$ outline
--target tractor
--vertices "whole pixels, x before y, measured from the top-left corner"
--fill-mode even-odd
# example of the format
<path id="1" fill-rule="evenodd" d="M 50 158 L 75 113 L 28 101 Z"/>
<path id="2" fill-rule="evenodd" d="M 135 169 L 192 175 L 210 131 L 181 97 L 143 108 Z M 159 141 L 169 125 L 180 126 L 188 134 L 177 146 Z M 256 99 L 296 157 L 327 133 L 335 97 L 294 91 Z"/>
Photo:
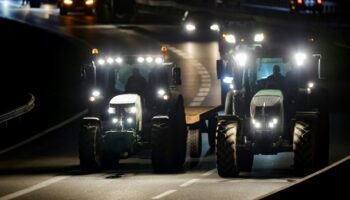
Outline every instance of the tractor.
<path id="1" fill-rule="evenodd" d="M 217 60 L 217 74 L 222 83 L 230 88 L 226 94 L 224 113 L 218 117 L 216 140 L 217 170 L 220 177 L 235 177 L 244 171 L 251 171 L 255 154 L 274 155 L 281 152 L 294 152 L 294 169 L 297 175 L 305 175 L 328 165 L 329 137 L 329 125 L 327 100 L 328 96 L 327 91 L 317 84 L 321 77 L 321 54 L 315 54 L 310 50 L 301 51 L 299 47 L 287 48 L 288 52 L 282 49 L 241 48 L 234 52 L 228 60 Z M 281 86 L 268 85 L 269 76 L 272 72 L 275 65 L 279 65 L 280 73 L 285 76 Z"/>
<path id="2" fill-rule="evenodd" d="M 81 73 L 84 80 L 85 96 L 87 100 L 88 114 L 83 118 L 79 135 L 79 152 L 80 166 L 83 172 L 91 172 L 101 169 L 115 169 L 120 159 L 125 159 L 145 148 L 151 148 L 153 172 L 167 172 L 180 170 L 185 162 L 187 133 L 186 126 L 183 98 L 176 87 L 181 84 L 181 72 L 179 67 L 174 63 L 166 61 L 164 55 L 137 55 L 115 56 L 101 54 L 98 49 L 94 49 L 91 63 L 84 66 Z M 129 78 L 136 71 L 146 82 L 137 83 L 136 79 Z M 127 89 L 133 85 L 133 90 Z"/>

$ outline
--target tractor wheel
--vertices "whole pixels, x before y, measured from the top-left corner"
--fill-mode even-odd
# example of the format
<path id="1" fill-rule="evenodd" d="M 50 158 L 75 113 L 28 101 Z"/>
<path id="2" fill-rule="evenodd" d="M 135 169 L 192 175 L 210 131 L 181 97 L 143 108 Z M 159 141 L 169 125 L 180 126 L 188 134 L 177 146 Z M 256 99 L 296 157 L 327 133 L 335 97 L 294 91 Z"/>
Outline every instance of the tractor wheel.
<path id="1" fill-rule="evenodd" d="M 328 163 L 328 144 L 327 146 L 329 136 L 328 134 L 328 130 L 322 130 L 324 124 L 321 123 L 322 119 L 322 115 L 315 113 L 305 114 L 299 117 L 297 116 L 294 128 L 293 139 L 294 162 L 294 166 L 295 172 L 299 175 L 306 175 L 326 166 Z"/>
<path id="2" fill-rule="evenodd" d="M 215 148 L 215 141 L 216 133 L 217 123 L 217 119 L 216 117 L 218 116 L 216 116 L 212 117 L 212 118 L 208 120 L 208 141 L 210 148 L 210 149 L 214 150 Z"/>
<path id="3" fill-rule="evenodd" d="M 220 120 L 218 124 L 216 140 L 217 167 L 218 173 L 221 177 L 235 177 L 239 175 L 239 170 L 237 164 L 237 138 L 238 126 L 238 122 L 232 121 Z"/>
<path id="4" fill-rule="evenodd" d="M 190 129 L 188 135 L 189 139 L 190 153 L 191 158 L 199 158 L 201 154 L 202 146 L 202 136 L 199 129 Z"/>
<path id="5" fill-rule="evenodd" d="M 102 141 L 101 136 L 101 129 L 100 125 L 97 124 L 92 122 L 88 122 L 90 123 L 83 124 L 79 135 L 79 152 L 80 166 L 82 171 L 85 172 L 93 172 L 97 170 L 99 166 L 99 163 L 101 148 Z"/>
<path id="6" fill-rule="evenodd" d="M 171 109 L 168 117 L 154 118 L 152 120 L 152 164 L 154 172 L 169 172 L 176 171 L 181 169 L 185 161 L 186 153 L 186 142 L 187 134 L 185 118 L 184 107 L 182 97 L 178 97 Z"/>

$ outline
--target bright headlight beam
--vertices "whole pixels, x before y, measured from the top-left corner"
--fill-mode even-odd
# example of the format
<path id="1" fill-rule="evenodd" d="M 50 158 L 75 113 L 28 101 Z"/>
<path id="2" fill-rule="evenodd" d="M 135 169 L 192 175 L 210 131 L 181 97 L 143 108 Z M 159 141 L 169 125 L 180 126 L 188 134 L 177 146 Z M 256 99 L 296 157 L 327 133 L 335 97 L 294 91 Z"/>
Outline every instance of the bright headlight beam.
<path id="1" fill-rule="evenodd" d="M 99 59 L 98 62 L 98 64 L 103 65 L 105 64 L 105 60 L 103 59 Z"/>
<path id="2" fill-rule="evenodd" d="M 308 85 L 309 88 L 313 88 L 314 87 L 314 83 L 313 82 L 309 82 Z"/>
<path id="3" fill-rule="evenodd" d="M 226 42 L 233 44 L 236 43 L 236 39 L 234 35 L 232 34 L 226 34 L 228 35 L 224 34 L 223 36 Z"/>
<path id="4" fill-rule="evenodd" d="M 262 42 L 264 39 L 264 34 L 263 33 L 259 33 L 254 36 L 254 41 L 257 42 Z"/>
<path id="5" fill-rule="evenodd" d="M 163 61 L 163 59 L 159 57 L 158 56 L 155 60 L 155 61 L 157 64 L 161 64 Z"/>
<path id="6" fill-rule="evenodd" d="M 101 95 L 100 91 L 96 90 L 95 89 L 92 93 L 93 96 L 96 97 L 100 96 Z"/>
<path id="7" fill-rule="evenodd" d="M 112 121 L 113 123 L 117 123 L 118 122 L 118 118 L 113 118 Z"/>
<path id="8" fill-rule="evenodd" d="M 298 66 L 302 66 L 303 65 L 305 61 L 307 56 L 306 55 L 305 53 L 296 53 L 295 56 L 296 65 Z"/>
<path id="9" fill-rule="evenodd" d="M 128 122 L 126 123 L 132 123 L 133 121 L 134 120 L 130 117 L 128 117 L 126 121 Z"/>
<path id="10" fill-rule="evenodd" d="M 107 59 L 107 63 L 112 64 L 114 62 L 113 58 L 109 57 Z"/>
<path id="11" fill-rule="evenodd" d="M 224 77 L 223 82 L 228 84 L 232 84 L 233 78 L 234 77 Z"/>
<path id="12" fill-rule="evenodd" d="M 237 53 L 234 58 L 238 65 L 243 67 L 244 66 L 246 65 L 247 59 L 247 54 L 242 52 L 241 53 Z"/>
<path id="13" fill-rule="evenodd" d="M 219 31 L 219 25 L 217 24 L 212 24 L 210 27 L 211 30 L 215 31 Z"/>
<path id="14" fill-rule="evenodd" d="M 119 65 L 120 64 L 124 61 L 123 60 L 121 57 L 117 57 L 115 60 L 115 63 L 116 61 Z"/>
<path id="15" fill-rule="evenodd" d="M 137 60 L 139 63 L 143 63 L 145 59 L 142 57 L 138 57 Z"/>
<path id="16" fill-rule="evenodd" d="M 151 57 L 147 57 L 146 59 L 147 63 L 149 63 L 153 62 L 153 58 Z"/>
<path id="17" fill-rule="evenodd" d="M 160 96 L 164 96 L 165 94 L 165 90 L 163 89 L 159 89 L 157 92 L 158 95 Z"/>
<path id="18" fill-rule="evenodd" d="M 194 24 L 190 23 L 189 23 L 185 25 L 186 30 L 190 32 L 194 31 L 196 28 L 196 26 Z"/>

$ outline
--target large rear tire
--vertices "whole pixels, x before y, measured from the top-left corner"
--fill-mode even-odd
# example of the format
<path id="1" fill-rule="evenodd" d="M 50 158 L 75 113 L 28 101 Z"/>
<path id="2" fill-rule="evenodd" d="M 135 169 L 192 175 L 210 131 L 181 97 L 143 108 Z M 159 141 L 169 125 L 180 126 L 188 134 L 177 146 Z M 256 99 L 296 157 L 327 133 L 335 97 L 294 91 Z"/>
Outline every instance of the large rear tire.
<path id="1" fill-rule="evenodd" d="M 199 158 L 201 154 L 202 148 L 202 137 L 201 133 L 199 129 L 190 129 L 188 133 L 189 140 L 190 152 L 190 157 L 193 158 Z"/>
<path id="2" fill-rule="evenodd" d="M 313 172 L 320 169 L 328 164 L 328 138 L 329 140 L 328 130 L 324 130 L 325 123 L 328 123 L 321 117 L 324 116 L 314 112 L 315 113 L 304 113 L 296 117 L 296 120 L 294 128 L 293 137 L 294 164 L 294 169 L 297 174 L 303 176 Z"/>
<path id="3" fill-rule="evenodd" d="M 152 120 L 152 165 L 154 172 L 158 173 L 161 172 L 171 172 L 180 170 L 183 166 L 186 156 L 186 144 L 187 134 L 183 101 L 182 97 L 178 96 L 174 102 L 170 110 L 168 117 L 164 116 L 160 117 L 154 117 Z"/>
<path id="4" fill-rule="evenodd" d="M 239 170 L 237 164 L 237 140 L 238 126 L 238 122 L 233 120 L 219 120 L 218 124 L 216 142 L 217 167 L 218 172 L 219 176 L 224 177 L 235 177 L 239 175 Z"/>
<path id="5" fill-rule="evenodd" d="M 102 140 L 101 135 L 101 129 L 100 125 L 94 122 L 89 122 L 82 125 L 81 130 L 79 136 L 79 152 L 80 166 L 82 171 L 85 172 L 93 172 L 98 170 L 100 157 Z"/>

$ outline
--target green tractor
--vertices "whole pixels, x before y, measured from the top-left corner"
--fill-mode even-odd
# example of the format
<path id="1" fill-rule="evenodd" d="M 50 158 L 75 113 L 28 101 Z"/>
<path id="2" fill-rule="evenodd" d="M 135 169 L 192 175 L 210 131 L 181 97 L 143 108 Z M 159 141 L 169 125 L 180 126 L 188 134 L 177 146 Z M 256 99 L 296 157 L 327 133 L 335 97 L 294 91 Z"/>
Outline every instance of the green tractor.
<path id="1" fill-rule="evenodd" d="M 224 115 L 219 116 L 216 137 L 217 171 L 221 177 L 237 177 L 241 171 L 251 171 L 255 154 L 272 155 L 282 152 L 294 151 L 294 170 L 299 175 L 305 175 L 328 165 L 329 137 L 329 121 L 328 117 L 327 92 L 316 84 L 321 77 L 321 54 L 301 53 L 296 48 L 294 53 L 277 50 L 256 48 L 242 49 L 237 50 L 228 60 L 217 60 L 217 67 L 218 78 L 231 89 L 226 94 Z M 269 84 L 270 78 L 268 78 L 277 64 L 281 75 L 285 77 L 278 86 Z"/>
<path id="2" fill-rule="evenodd" d="M 120 159 L 125 159 L 139 150 L 145 148 L 152 148 L 152 165 L 155 172 L 167 172 L 181 169 L 185 161 L 187 132 L 185 118 L 183 97 L 177 90 L 177 86 L 181 84 L 181 70 L 173 63 L 164 61 L 163 56 L 158 55 L 134 56 L 112 56 L 99 54 L 97 49 L 93 49 L 93 61 L 82 68 L 82 73 L 88 98 L 88 114 L 83 118 L 79 138 L 79 156 L 81 169 L 85 172 L 91 172 L 101 169 L 115 169 Z M 135 79 L 130 78 L 135 71 L 147 82 L 139 82 Z M 129 89 L 132 85 L 133 90 Z"/>

